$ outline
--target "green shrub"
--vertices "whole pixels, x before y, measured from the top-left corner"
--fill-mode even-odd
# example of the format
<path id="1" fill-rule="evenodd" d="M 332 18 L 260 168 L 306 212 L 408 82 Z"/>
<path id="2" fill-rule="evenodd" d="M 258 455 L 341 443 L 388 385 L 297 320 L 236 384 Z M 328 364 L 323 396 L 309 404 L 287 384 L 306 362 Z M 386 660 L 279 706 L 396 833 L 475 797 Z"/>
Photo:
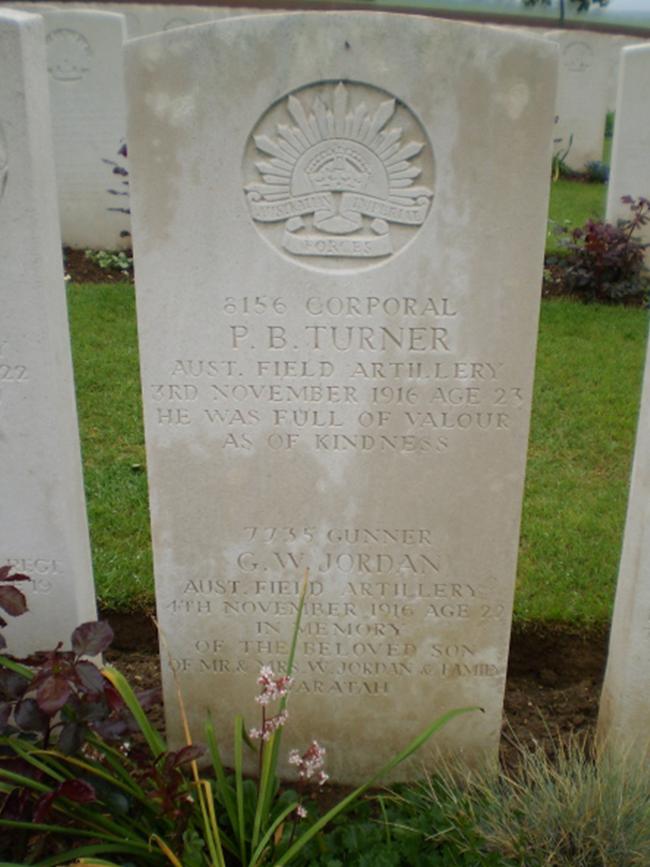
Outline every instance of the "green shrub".
<path id="1" fill-rule="evenodd" d="M 509 863 L 522 867 L 645 867 L 650 863 L 650 770 L 640 762 L 618 763 L 604 755 L 596 762 L 577 738 L 558 745 L 552 760 L 540 746 L 529 750 L 521 748 L 519 768 L 512 776 L 484 772 L 468 777 L 459 785 L 458 772 L 432 778 L 412 793 L 423 809 L 431 809 L 433 837 L 450 841 L 460 848 L 476 850 L 478 836 L 483 854 L 497 853 Z M 435 827 L 447 827 L 447 831 L 436 834 Z M 447 818 L 441 825 L 440 812 Z"/>
<path id="2" fill-rule="evenodd" d="M 133 258 L 123 251 L 85 250 L 85 258 L 104 270 L 119 271 L 126 277 L 132 272 L 133 264 Z"/>

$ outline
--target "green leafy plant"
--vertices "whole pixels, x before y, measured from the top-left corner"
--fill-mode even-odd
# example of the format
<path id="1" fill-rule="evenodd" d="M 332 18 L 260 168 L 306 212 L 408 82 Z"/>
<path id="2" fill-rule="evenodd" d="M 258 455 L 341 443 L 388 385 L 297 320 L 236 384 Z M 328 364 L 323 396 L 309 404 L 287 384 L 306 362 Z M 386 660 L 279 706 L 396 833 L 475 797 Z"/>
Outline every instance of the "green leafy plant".
<path id="1" fill-rule="evenodd" d="M 180 691 L 179 698 L 186 743 L 180 750 L 170 750 L 147 717 L 143 703 L 118 671 L 108 666 L 100 672 L 84 655 L 104 651 L 111 636 L 102 624 L 83 624 L 71 635 L 72 651 L 55 650 L 21 659 L 0 655 L 0 686 L 3 690 L 4 723 L 0 746 L 0 826 L 13 832 L 7 843 L 0 844 L 0 855 L 48 867 L 78 859 L 80 864 L 112 864 L 96 859 L 117 854 L 141 864 L 208 867 L 304 864 L 304 849 L 330 822 L 350 807 L 383 775 L 404 761 L 449 721 L 473 708 L 455 709 L 441 716 L 369 779 L 322 816 L 312 816 L 303 799 L 307 785 L 325 783 L 324 750 L 314 740 L 303 753 L 293 750 L 289 761 L 298 769 L 298 790 L 282 790 L 277 770 L 297 641 L 306 590 L 306 581 L 300 599 L 285 676 L 277 677 L 265 666 L 258 677 L 261 726 L 247 731 L 241 715 L 234 720 L 234 772 L 225 771 L 214 725 L 209 718 L 205 725 L 206 748 L 192 742 Z M 257 750 L 259 774 L 257 781 L 245 778 L 243 749 Z M 212 775 L 199 772 L 198 758 L 210 759 Z M 63 735 L 73 725 L 75 738 Z M 22 709 L 31 701 L 29 715 Z"/>
<path id="2" fill-rule="evenodd" d="M 552 181 L 556 181 L 561 177 L 566 178 L 575 176 L 574 171 L 567 166 L 566 159 L 572 146 L 573 140 L 573 135 L 571 134 L 566 145 L 561 137 L 553 140 L 554 148 L 552 157 L 551 172 Z M 556 116 L 555 120 L 556 124 L 558 120 Z"/>
<path id="3" fill-rule="evenodd" d="M 599 160 L 593 160 L 586 163 L 584 174 L 584 179 L 589 182 L 600 183 L 607 183 L 609 179 L 609 166 L 605 163 Z"/>
<path id="4" fill-rule="evenodd" d="M 85 250 L 85 258 L 104 270 L 115 271 L 121 272 L 124 276 L 128 276 L 132 273 L 133 265 L 133 257 L 122 251 L 106 251 L 102 250 L 98 251 L 90 250 Z"/>

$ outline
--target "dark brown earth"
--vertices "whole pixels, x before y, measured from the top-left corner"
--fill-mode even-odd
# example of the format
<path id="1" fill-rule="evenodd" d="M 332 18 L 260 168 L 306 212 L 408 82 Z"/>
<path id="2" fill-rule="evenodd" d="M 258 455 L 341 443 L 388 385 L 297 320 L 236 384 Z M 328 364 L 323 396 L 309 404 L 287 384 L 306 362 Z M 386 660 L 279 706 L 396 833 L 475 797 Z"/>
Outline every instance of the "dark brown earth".
<path id="1" fill-rule="evenodd" d="M 607 629 L 595 628 L 580 631 L 560 625 L 518 625 L 513 631 L 506 689 L 504 732 L 502 742 L 502 759 L 507 766 L 515 763 L 517 752 L 513 740 L 523 745 L 541 744 L 550 755 L 554 752 L 559 739 L 563 740 L 576 733 L 588 735 L 594 730 L 607 651 Z M 121 614 L 103 611 L 102 616 L 110 622 L 115 633 L 113 645 L 106 658 L 124 673 L 135 688 L 148 688 L 159 684 L 159 664 L 156 631 L 152 619 L 144 614 Z"/>
<path id="2" fill-rule="evenodd" d="M 81 283 L 124 283 L 126 279 L 132 280 L 132 274 L 127 278 L 120 269 L 104 269 L 87 259 L 84 250 L 75 250 L 66 247 L 63 251 L 64 261 L 64 273 L 70 277 L 72 282 Z M 130 257 L 132 251 L 125 251 Z"/>

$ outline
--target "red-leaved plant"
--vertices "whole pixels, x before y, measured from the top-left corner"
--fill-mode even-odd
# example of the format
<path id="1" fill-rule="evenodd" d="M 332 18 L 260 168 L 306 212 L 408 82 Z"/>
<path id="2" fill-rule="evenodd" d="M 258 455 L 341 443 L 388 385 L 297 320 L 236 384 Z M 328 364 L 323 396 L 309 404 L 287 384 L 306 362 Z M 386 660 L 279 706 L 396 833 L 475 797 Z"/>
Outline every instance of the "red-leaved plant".
<path id="1" fill-rule="evenodd" d="M 645 249 L 649 246 L 637 237 L 638 230 L 650 222 L 650 200 L 642 197 L 636 199 L 625 195 L 621 200 L 630 207 L 631 217 L 616 225 L 600 220 L 589 219 L 583 227 L 572 229 L 561 228 L 563 255 L 549 258 L 546 263 L 552 270 L 556 284 L 560 283 L 563 291 L 580 296 L 589 301 L 618 301 L 630 297 L 646 295 L 650 284 L 650 276 L 644 264 Z"/>
<path id="2" fill-rule="evenodd" d="M 106 650 L 113 636 L 109 625 L 101 622 L 82 624 L 71 634 L 71 649 L 39 652 L 22 659 L 0 654 L 0 827 L 12 833 L 0 836 L 0 859 L 6 867 L 38 862 L 44 867 L 71 863 L 120 867 L 126 855 L 130 863 L 180 867 L 212 867 L 305 864 L 305 847 L 329 822 L 354 803 L 381 776 L 409 757 L 448 721 L 474 708 L 454 709 L 442 715 L 367 781 L 320 817 L 311 817 L 305 805 L 306 787 L 325 783 L 324 748 L 313 740 L 304 752 L 291 750 L 288 763 L 296 768 L 298 791 L 281 788 L 277 770 L 299 628 L 307 587 L 305 580 L 294 627 L 286 675 L 278 676 L 265 666 L 258 677 L 261 726 L 248 731 L 240 715 L 234 721 L 234 769 L 229 774 L 224 767 L 213 722 L 207 718 L 204 731 L 213 775 L 201 776 L 197 761 L 206 751 L 192 740 L 182 699 L 180 709 L 185 731 L 186 746 L 171 751 L 144 712 L 156 698 L 154 692 L 136 695 L 121 674 L 109 666 L 99 670 L 92 658 Z M 259 740 L 257 781 L 246 779 L 243 770 L 243 747 L 255 749 L 254 740 Z M 4 612 L 19 615 L 27 609 L 22 592 L 0 595 Z M 14 576 L 3 566 L 3 589 L 17 590 L 9 585 L 28 576 Z M 118 864 L 103 859 L 112 852 L 121 858 Z M 269 705 L 278 702 L 272 714 Z"/>

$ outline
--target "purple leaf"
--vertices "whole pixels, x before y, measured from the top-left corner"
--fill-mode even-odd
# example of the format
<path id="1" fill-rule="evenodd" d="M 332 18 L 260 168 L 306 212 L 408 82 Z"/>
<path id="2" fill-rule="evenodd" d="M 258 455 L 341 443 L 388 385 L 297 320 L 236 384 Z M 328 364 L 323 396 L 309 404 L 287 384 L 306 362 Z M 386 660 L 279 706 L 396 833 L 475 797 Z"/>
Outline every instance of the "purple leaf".
<path id="1" fill-rule="evenodd" d="M 8 579 L 7 578 L 12 568 L 13 567 L 8 565 L 4 565 L 0 567 L 0 581 L 4 581 Z"/>
<path id="2" fill-rule="evenodd" d="M 56 790 L 46 794 L 40 798 L 36 805 L 33 818 L 35 823 L 42 823 L 48 816 L 52 803 L 56 796 Z"/>
<path id="3" fill-rule="evenodd" d="M 15 617 L 25 613 L 28 609 L 25 595 L 16 588 L 9 586 L 0 586 L 0 608 L 4 609 L 8 614 Z"/>
<path id="4" fill-rule="evenodd" d="M 172 752 L 168 754 L 169 762 L 169 766 L 174 767 L 178 767 L 196 760 L 203 756 L 205 752 L 204 746 L 193 744 L 184 747 L 176 752 Z"/>
<path id="5" fill-rule="evenodd" d="M 86 660 L 82 660 L 75 665 L 75 671 L 82 685 L 91 693 L 99 693 L 103 692 L 106 682 L 97 667 L 91 662 Z"/>
<path id="6" fill-rule="evenodd" d="M 88 803 L 97 799 L 94 787 L 89 783 L 80 779 L 74 779 L 72 780 L 67 780 L 60 785 L 58 789 L 58 795 L 69 799 L 77 803 Z"/>
<path id="7" fill-rule="evenodd" d="M 19 674 L 8 669 L 0 669 L 0 695 L 10 701 L 14 701 L 20 699 L 30 685 L 29 680 Z"/>
<path id="8" fill-rule="evenodd" d="M 47 727 L 47 717 L 39 707 L 37 701 L 32 698 L 22 699 L 16 706 L 14 716 L 16 725 L 21 729 L 25 731 L 44 731 Z"/>
<path id="9" fill-rule="evenodd" d="M 73 721 L 64 724 L 60 732 L 57 744 L 57 749 L 62 753 L 66 755 L 71 755 L 79 751 L 83 742 L 85 732 L 84 727 Z"/>
<path id="10" fill-rule="evenodd" d="M 147 711 L 162 704 L 162 690 L 158 687 L 152 687 L 148 689 L 136 691 L 136 696 L 141 707 L 146 711 Z"/>
<path id="11" fill-rule="evenodd" d="M 94 723 L 92 727 L 103 739 L 110 741 L 121 740 L 128 729 L 126 722 L 122 720 L 107 720 Z"/>
<path id="12" fill-rule="evenodd" d="M 99 621 L 84 623 L 77 627 L 72 634 L 71 639 L 72 648 L 79 655 L 95 656 L 107 649 L 113 639 L 113 631 L 109 624 L 105 621 Z"/>
<path id="13" fill-rule="evenodd" d="M 11 712 L 11 705 L 6 702 L 0 702 L 0 733 L 2 733 L 7 726 Z"/>
<path id="14" fill-rule="evenodd" d="M 67 680 L 63 677 L 56 675 L 51 675 L 42 682 L 38 689 L 36 699 L 41 710 L 48 716 L 52 716 L 60 710 L 66 703 L 71 694 L 71 688 Z"/>
<path id="15" fill-rule="evenodd" d="M 76 803 L 88 803 L 97 799 L 93 786 L 85 781 L 80 779 L 75 780 L 67 780 L 62 783 L 54 790 L 46 794 L 38 801 L 34 815 L 34 821 L 38 823 L 42 822 L 47 816 L 54 800 L 59 797 L 64 797 Z"/>
<path id="16" fill-rule="evenodd" d="M 31 577 L 23 573 L 19 573 L 9 574 L 5 572 L 3 576 L 2 571 L 0 569 L 0 581 L 8 582 L 12 582 L 31 581 Z M 9 569 L 12 567 L 8 567 Z"/>
<path id="17" fill-rule="evenodd" d="M 0 650 L 5 649 L 7 646 L 6 640 L 2 634 L 1 632 L 0 635 Z"/>

